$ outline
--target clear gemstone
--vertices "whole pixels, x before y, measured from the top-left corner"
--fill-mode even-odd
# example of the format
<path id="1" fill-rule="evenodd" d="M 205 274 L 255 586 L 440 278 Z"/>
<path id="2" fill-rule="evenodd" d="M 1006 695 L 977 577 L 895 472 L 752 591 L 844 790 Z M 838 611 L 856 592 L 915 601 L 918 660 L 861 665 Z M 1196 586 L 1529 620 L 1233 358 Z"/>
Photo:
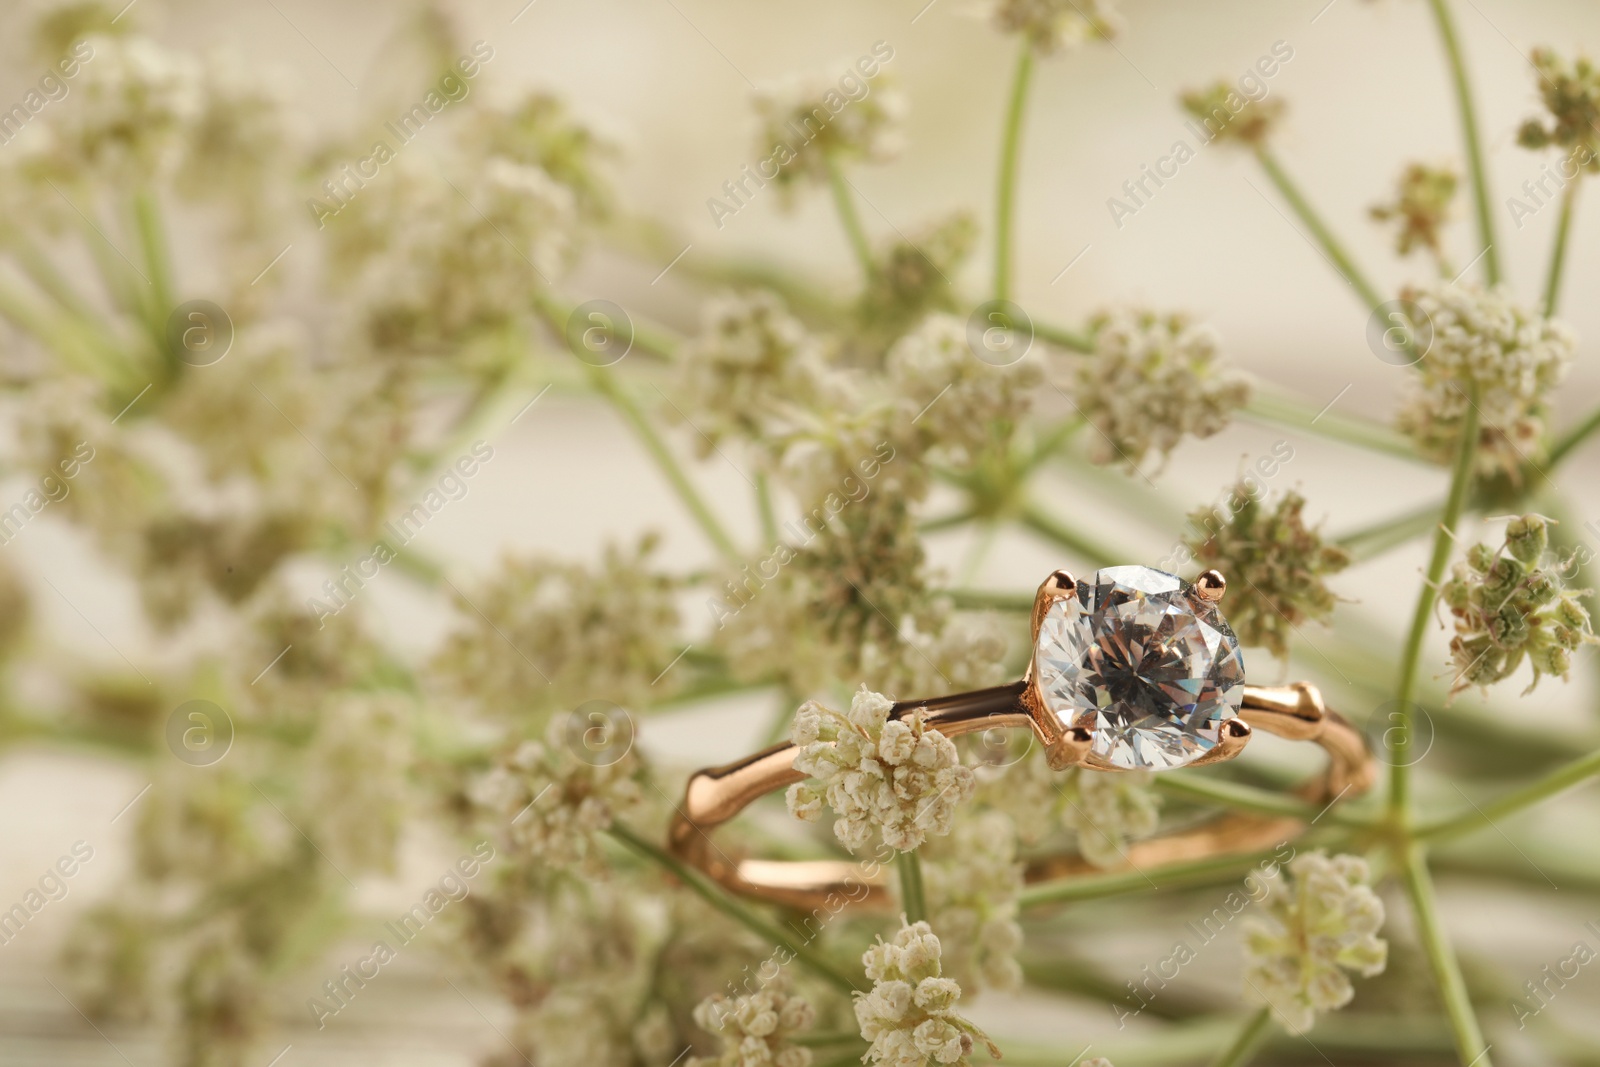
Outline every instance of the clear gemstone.
<path id="1" fill-rule="evenodd" d="M 1217 745 L 1222 724 L 1236 715 L 1243 696 L 1244 669 L 1238 641 L 1214 604 L 1199 597 L 1189 584 L 1172 575 L 1139 565 L 1103 569 L 1051 606 L 1041 624 L 1034 657 L 1034 670 L 1045 705 L 1066 727 L 1079 726 L 1093 730 L 1093 753 L 1116 767 L 1165 769 L 1187 765 Z"/>

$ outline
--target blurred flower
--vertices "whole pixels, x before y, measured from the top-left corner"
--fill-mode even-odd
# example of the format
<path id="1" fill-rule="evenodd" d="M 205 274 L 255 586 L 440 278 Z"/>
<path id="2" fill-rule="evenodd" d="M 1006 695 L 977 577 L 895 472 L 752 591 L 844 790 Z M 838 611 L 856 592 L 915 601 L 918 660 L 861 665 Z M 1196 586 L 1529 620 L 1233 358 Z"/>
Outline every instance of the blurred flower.
<path id="1" fill-rule="evenodd" d="M 412 760 L 412 709 L 409 698 L 398 692 L 369 691 L 343 694 L 327 702 L 315 742 L 306 756 L 305 802 L 308 809 L 318 813 L 319 846 L 341 870 L 394 873 L 402 830 L 412 813 L 407 786 Z"/>
<path id="2" fill-rule="evenodd" d="M 1221 80 L 1202 90 L 1188 91 L 1181 95 L 1182 105 L 1190 114 L 1203 123 L 1211 140 L 1236 143 L 1253 148 L 1262 148 L 1281 118 L 1286 106 L 1281 99 L 1252 99 L 1241 94 L 1231 82 Z"/>
<path id="3" fill-rule="evenodd" d="M 831 166 L 857 161 L 873 163 L 887 162 L 899 154 L 903 141 L 902 126 L 906 109 L 905 98 L 894 88 L 891 76 L 882 71 L 871 78 L 859 79 L 849 72 L 850 87 L 830 74 L 795 78 L 756 92 L 754 104 L 762 125 L 756 147 L 759 159 L 773 161 L 778 167 L 773 179 L 783 188 L 790 188 L 803 181 L 826 185 Z M 853 86 L 861 95 L 842 91 Z"/>
<path id="4" fill-rule="evenodd" d="M 615 197 L 608 170 L 620 153 L 618 146 L 591 126 L 575 118 L 565 101 L 550 93 L 530 92 L 507 106 L 477 101 L 462 137 L 463 146 L 470 153 L 538 168 L 570 192 L 581 219 L 586 222 L 602 221 L 611 214 Z"/>
<path id="5" fill-rule="evenodd" d="M 1017 837 L 1014 823 L 1001 812 L 990 810 L 969 818 L 956 818 L 950 836 L 930 839 L 920 851 L 928 911 L 932 924 L 942 931 L 944 973 L 967 989 L 986 987 L 1001 991 L 1014 991 L 1022 984 L 1022 970 L 1015 957 L 1022 944 L 1022 932 L 1017 920 L 1019 895 L 1023 885 L 1023 867 L 1017 858 Z"/>
<path id="6" fill-rule="evenodd" d="M 1121 30 L 1122 23 L 1115 13 L 1115 0 L 985 0 L 980 9 L 998 32 L 1022 34 L 1038 54 L 1047 55 L 1075 47 L 1088 41 L 1113 39 Z"/>
<path id="7" fill-rule="evenodd" d="M 968 345 L 965 323 L 952 315 L 934 314 L 890 349 L 887 361 L 888 381 L 908 424 L 915 424 L 928 441 L 930 458 L 936 462 L 941 459 L 958 468 L 970 466 L 983 451 L 1009 440 L 1016 425 L 1026 416 L 1031 405 L 1031 390 L 1043 379 L 1037 364 L 1025 359 L 1009 366 L 994 366 L 977 358 Z"/>
<path id="8" fill-rule="evenodd" d="M 1132 472 L 1153 450 L 1164 460 L 1185 434 L 1206 438 L 1227 427 L 1233 411 L 1247 403 L 1251 392 L 1247 379 L 1221 359 L 1215 333 L 1210 328 L 1191 324 L 1184 314 L 1163 315 L 1147 310 L 1121 310 L 1098 315 L 1092 322 L 1096 351 L 1089 357 L 1075 357 L 1074 398 L 1077 406 L 1097 432 L 1091 440 L 1091 455 L 1096 463 L 1118 463 Z"/>
<path id="9" fill-rule="evenodd" d="M 787 795 L 789 810 L 800 819 L 818 819 L 824 802 L 835 813 L 834 834 L 852 853 L 868 845 L 876 835 L 898 851 L 913 851 L 931 834 L 948 834 L 956 807 L 970 797 L 975 785 L 972 770 L 961 765 L 955 744 L 938 731 L 924 726 L 920 714 L 890 720 L 891 700 L 862 686 L 845 714 L 808 701 L 796 712 L 790 736 L 798 750 L 794 768 L 814 780 L 792 784 Z"/>
<path id="10" fill-rule="evenodd" d="M 616 819 L 633 813 L 641 806 L 643 766 L 632 748 L 610 762 L 591 762 L 571 750 L 567 721 L 559 718 L 550 721 L 545 744 L 527 740 L 497 760 L 493 768 L 469 787 L 470 799 L 490 817 L 490 827 L 499 837 L 508 837 L 515 846 L 552 868 L 578 868 L 589 875 L 605 871 L 597 836 L 610 828 Z"/>
<path id="11" fill-rule="evenodd" d="M 1327 856 L 1321 851 L 1296 856 L 1281 882 L 1272 882 L 1263 917 L 1246 919 L 1246 990 L 1248 999 L 1271 1008 L 1283 1028 L 1296 1035 L 1312 1028 L 1316 1013 L 1339 1009 L 1351 1000 L 1355 992 L 1346 970 L 1368 977 L 1383 972 L 1387 961 L 1387 943 L 1376 935 L 1385 921 L 1384 905 L 1370 887 L 1367 863 L 1354 855 Z"/>
<path id="12" fill-rule="evenodd" d="M 1538 80 L 1539 91 L 1550 120 L 1547 124 L 1535 119 L 1528 120 L 1519 128 L 1518 141 L 1524 148 L 1539 149 L 1552 145 L 1585 150 L 1574 159 L 1587 170 L 1600 172 L 1600 69 L 1582 55 L 1571 61 L 1562 60 L 1551 48 L 1532 49 L 1530 59 Z"/>
<path id="13" fill-rule="evenodd" d="M 659 689 L 653 684 L 681 650 L 679 614 L 673 597 L 679 582 L 651 568 L 656 539 L 646 535 L 631 551 L 608 545 L 595 568 L 537 557 L 507 558 L 493 576 L 454 597 L 462 621 L 433 662 L 433 672 L 448 692 L 484 715 L 510 720 L 593 699 L 609 700 L 626 707 L 640 706 L 653 693 L 666 692 L 670 679 Z"/>
<path id="14" fill-rule="evenodd" d="M 1565 326 L 1515 302 L 1506 289 L 1486 290 L 1465 282 L 1402 294 L 1414 306 L 1419 338 L 1431 335 L 1431 343 L 1417 365 L 1417 380 L 1398 415 L 1398 429 L 1412 438 L 1423 455 L 1445 463 L 1454 454 L 1469 403 L 1475 404 L 1479 414 L 1478 470 L 1482 474 L 1504 473 L 1516 479 L 1524 465 L 1540 461 L 1549 394 L 1564 377 L 1572 356 L 1575 340 Z"/>
<path id="15" fill-rule="evenodd" d="M 1526 691 L 1531 691 L 1545 673 L 1566 679 L 1571 667 L 1571 653 L 1584 644 L 1595 642 L 1588 613 L 1580 601 L 1587 591 L 1564 590 L 1560 566 L 1545 567 L 1544 558 L 1548 543 L 1548 521 L 1537 514 L 1511 518 L 1503 544 L 1497 549 L 1481 543 L 1470 548 L 1440 589 L 1440 598 L 1454 616 L 1456 633 L 1451 642 L 1451 662 L 1456 671 L 1455 692 L 1476 685 L 1485 687 L 1511 676 L 1526 658 L 1533 668 L 1533 680 Z"/>
<path id="16" fill-rule="evenodd" d="M 1369 210 L 1370 217 L 1379 222 L 1397 221 L 1395 246 L 1398 255 L 1405 256 L 1420 246 L 1442 262 L 1441 230 L 1453 215 L 1459 176 L 1453 168 L 1447 166 L 1435 167 L 1414 162 L 1401 173 L 1395 201 L 1373 205 Z"/>
<path id="17" fill-rule="evenodd" d="M 1204 506 L 1189 514 L 1190 535 L 1186 540 L 1198 567 L 1218 569 L 1228 581 L 1226 620 L 1244 645 L 1265 647 L 1276 657 L 1285 659 L 1292 630 L 1308 620 L 1327 622 L 1338 600 L 1323 580 L 1350 565 L 1350 555 L 1337 545 L 1325 544 L 1317 530 L 1307 528 L 1302 517 L 1305 499 L 1293 490 L 1285 493 L 1274 508 L 1267 508 L 1248 482 L 1240 482 L 1231 490 L 1229 515 L 1220 514 L 1222 509 Z"/>
<path id="18" fill-rule="evenodd" d="M 1129 843 L 1153 835 L 1159 827 L 1160 795 L 1154 790 L 1150 771 L 1106 772 L 1083 768 L 1053 771 L 1036 744 L 1022 757 L 997 771 L 980 768 L 980 803 L 1009 815 L 1023 844 L 1037 844 L 1061 827 L 1075 831 L 1078 850 L 1085 860 L 1100 868 L 1124 866 Z"/>
<path id="19" fill-rule="evenodd" d="M 858 315 L 872 361 L 895 340 L 931 312 L 958 312 L 960 300 L 952 279 L 973 248 L 979 228 L 971 212 L 957 211 L 914 232 L 910 238 L 899 236 L 875 256 L 875 264 L 858 304 Z"/>
<path id="20" fill-rule="evenodd" d="M 730 999 L 718 994 L 706 999 L 694 1011 L 695 1022 L 705 1031 L 718 1037 L 723 1045 L 723 1052 L 717 1057 L 692 1057 L 686 1067 L 809 1067 L 812 1061 L 811 1050 L 789 1043 L 793 1035 L 812 1028 L 816 1013 L 807 1001 L 789 991 L 787 980 L 781 974 L 759 991 Z"/>
<path id="21" fill-rule="evenodd" d="M 980 1029 L 954 1011 L 961 994 L 961 986 L 941 973 L 941 942 L 927 922 L 903 924 L 891 942 L 879 941 L 862 956 L 867 977 L 875 983 L 869 992 L 856 994 L 855 1009 L 862 1037 L 872 1044 L 862 1061 L 887 1067 L 926 1067 L 929 1063 L 965 1065 L 976 1041 L 983 1041 L 994 1059 L 1001 1053 Z"/>

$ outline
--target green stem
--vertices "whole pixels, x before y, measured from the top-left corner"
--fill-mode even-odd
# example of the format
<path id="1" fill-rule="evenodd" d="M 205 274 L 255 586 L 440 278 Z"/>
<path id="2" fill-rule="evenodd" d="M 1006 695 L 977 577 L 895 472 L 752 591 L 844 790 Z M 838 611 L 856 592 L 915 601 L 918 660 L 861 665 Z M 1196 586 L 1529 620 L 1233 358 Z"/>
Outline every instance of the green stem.
<path id="1" fill-rule="evenodd" d="M 1543 299 L 1543 313 L 1547 318 L 1553 315 L 1557 306 L 1569 236 L 1578 192 L 1581 184 L 1582 171 L 1568 182 L 1563 192 L 1554 243 L 1548 269 Z"/>
<path id="2" fill-rule="evenodd" d="M 1033 66 L 1032 44 L 1024 37 L 1016 63 L 1004 123 L 998 169 L 995 208 L 995 230 L 994 299 L 1010 300 L 1012 286 L 1012 236 L 1017 176 L 1024 113 Z"/>
<path id="3" fill-rule="evenodd" d="M 1033 321 L 1033 331 L 1035 336 L 1048 342 L 1069 350 L 1085 354 L 1092 354 L 1096 350 L 1092 333 L 1072 331 L 1066 328 L 1040 322 Z"/>
<path id="4" fill-rule="evenodd" d="M 1270 179 L 1295 213 L 1309 230 L 1317 243 L 1370 311 L 1385 302 L 1383 298 L 1354 262 L 1343 246 L 1306 199 L 1281 165 L 1265 146 L 1256 149 L 1258 160 Z"/>
<path id="5" fill-rule="evenodd" d="M 1358 562 L 1371 559 L 1424 533 L 1434 525 L 1442 505 L 1436 502 L 1337 537 L 1334 541 L 1349 552 L 1353 559 Z"/>
<path id="6" fill-rule="evenodd" d="M 922 871 L 918 854 L 914 851 L 897 853 L 896 862 L 902 897 L 902 906 L 907 923 L 926 921 L 928 917 Z"/>
<path id="7" fill-rule="evenodd" d="M 1232 1044 L 1221 1053 L 1212 1063 L 1212 1067 L 1243 1067 L 1251 1062 L 1270 1037 L 1272 1030 L 1272 1021 L 1270 1009 L 1263 1007 L 1247 1020 Z"/>
<path id="8" fill-rule="evenodd" d="M 1023 613 L 1031 611 L 1035 598 L 1033 594 L 1023 593 L 1008 593 L 985 590 L 965 589 L 950 589 L 944 593 L 956 608 L 964 610 L 994 610 Z"/>
<path id="9" fill-rule="evenodd" d="M 1299 819 L 1307 823 L 1320 819 L 1334 824 L 1364 826 L 1369 821 L 1342 811 L 1338 805 L 1325 809 L 1324 805 L 1309 803 L 1293 795 L 1260 789 L 1234 782 L 1190 775 L 1157 775 L 1155 782 L 1156 788 L 1163 794 L 1202 804 L 1217 805 L 1267 815 Z"/>
<path id="10" fill-rule="evenodd" d="M 1476 1067 L 1492 1067 L 1459 965 L 1438 914 L 1436 897 L 1423 846 L 1414 844 L 1406 850 L 1403 874 L 1415 917 L 1418 935 L 1434 975 L 1439 992 L 1449 1018 L 1461 1064 Z"/>
<path id="11" fill-rule="evenodd" d="M 1600 428 L 1600 407 L 1578 421 L 1575 426 L 1564 434 L 1551 448 L 1546 465 L 1551 470 L 1583 443 Z"/>
<path id="12" fill-rule="evenodd" d="M 825 157 L 831 191 L 839 218 L 865 279 L 871 279 L 875 272 L 870 244 L 855 206 L 852 191 L 836 159 L 830 154 Z"/>
<path id="13" fill-rule="evenodd" d="M 684 470 L 638 404 L 628 393 L 613 371 L 599 367 L 589 367 L 587 376 L 597 392 L 608 399 L 633 429 L 710 541 L 727 561 L 737 563 L 741 556 L 734 541 L 695 487 Z"/>
<path id="14" fill-rule="evenodd" d="M 1099 567 L 1111 565 L 1124 558 L 1125 553 L 1099 543 L 1089 536 L 1068 526 L 1034 502 L 1029 502 L 1024 507 L 1020 517 L 1023 525 L 1048 540 L 1080 557 L 1084 562 Z"/>
<path id="15" fill-rule="evenodd" d="M 1600 750 L 1561 767 L 1536 781 L 1506 794 L 1487 804 L 1474 806 L 1471 810 L 1416 828 L 1414 838 L 1434 842 L 1446 842 L 1471 833 L 1547 800 L 1600 774 Z"/>
<path id="16" fill-rule="evenodd" d="M 173 279 L 159 204 L 154 194 L 142 189 L 133 197 L 133 214 L 142 257 L 150 282 L 145 302 L 147 331 L 164 361 L 168 376 L 175 375 L 181 366 L 176 353 L 170 351 L 166 338 L 166 320 L 175 307 Z"/>
<path id="17" fill-rule="evenodd" d="M 1275 852 L 1263 852 L 1220 856 L 1144 870 L 1119 871 L 1101 874 L 1073 876 L 1027 886 L 1019 897 L 1019 907 L 1027 908 L 1050 904 L 1087 901 L 1142 892 L 1220 884 L 1242 880 L 1262 865 L 1276 860 Z"/>
<path id="18" fill-rule="evenodd" d="M 681 861 L 618 823 L 614 823 L 608 831 L 612 836 L 639 855 L 661 866 L 715 909 L 749 929 L 758 936 L 791 953 L 795 960 L 812 969 L 817 975 L 847 994 L 857 990 L 857 985 L 850 977 L 806 946 L 796 941 L 727 895 Z"/>
<path id="19" fill-rule="evenodd" d="M 1464 60 L 1447 0 L 1430 0 L 1430 5 L 1451 72 L 1472 183 L 1478 232 L 1484 250 L 1482 254 L 1485 278 L 1490 287 L 1498 284 L 1501 277 L 1492 216 L 1492 205 L 1473 98 Z"/>
<path id="20" fill-rule="evenodd" d="M 756 502 L 763 542 L 769 546 L 777 543 L 779 534 L 769 481 L 765 472 L 758 471 L 754 474 Z"/>
<path id="21" fill-rule="evenodd" d="M 1479 427 L 1476 386 L 1470 390 L 1448 494 L 1434 539 L 1431 558 L 1402 654 L 1399 680 L 1394 702 L 1396 727 L 1388 733 L 1394 735 L 1390 745 L 1390 812 L 1403 823 L 1408 818 L 1411 792 L 1409 757 L 1414 723 L 1413 707 L 1423 646 L 1444 571 L 1455 543 L 1455 535 L 1472 483 Z"/>
<path id="22" fill-rule="evenodd" d="M 1380 423 L 1357 417 L 1345 415 L 1272 388 L 1259 381 L 1253 384 L 1250 398 L 1242 413 L 1256 421 L 1265 421 L 1381 453 L 1416 462 L 1422 462 L 1411 442 Z"/>

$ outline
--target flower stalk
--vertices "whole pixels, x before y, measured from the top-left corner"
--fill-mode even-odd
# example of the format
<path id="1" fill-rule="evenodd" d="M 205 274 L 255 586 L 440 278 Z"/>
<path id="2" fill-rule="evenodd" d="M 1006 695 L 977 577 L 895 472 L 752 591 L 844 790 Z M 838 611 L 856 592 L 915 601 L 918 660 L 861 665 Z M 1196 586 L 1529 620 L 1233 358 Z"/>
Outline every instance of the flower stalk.
<path id="1" fill-rule="evenodd" d="M 1034 62 L 1033 45 L 1025 38 L 1020 45 L 1004 120 L 997 178 L 995 210 L 995 254 L 993 292 L 995 300 L 1010 300 L 1012 291 L 1013 251 L 1013 231 L 1017 176 L 1026 103 Z"/>
<path id="2" fill-rule="evenodd" d="M 1490 287 L 1499 284 L 1501 275 L 1492 213 L 1493 209 L 1474 101 L 1464 59 L 1448 0 L 1429 0 L 1430 6 L 1450 70 L 1453 89 L 1455 94 L 1472 186 L 1477 227 L 1483 250 L 1481 254 L 1485 280 Z"/>

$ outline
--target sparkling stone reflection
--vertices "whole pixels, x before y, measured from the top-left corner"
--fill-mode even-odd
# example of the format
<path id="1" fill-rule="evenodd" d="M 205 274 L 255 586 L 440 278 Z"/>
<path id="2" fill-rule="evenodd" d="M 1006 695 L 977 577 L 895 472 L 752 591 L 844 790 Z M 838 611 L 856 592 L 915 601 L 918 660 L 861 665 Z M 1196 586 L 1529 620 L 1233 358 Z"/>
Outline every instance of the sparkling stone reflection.
<path id="1" fill-rule="evenodd" d="M 1035 670 L 1046 706 L 1066 726 L 1082 726 L 1094 731 L 1093 753 L 1116 767 L 1164 769 L 1190 764 L 1218 744 L 1221 725 L 1236 716 L 1243 694 L 1244 669 L 1237 640 L 1218 610 L 1177 577 L 1141 565 L 1107 568 L 1078 583 L 1074 594 L 1054 603 L 1042 621 L 1035 653 Z"/>

